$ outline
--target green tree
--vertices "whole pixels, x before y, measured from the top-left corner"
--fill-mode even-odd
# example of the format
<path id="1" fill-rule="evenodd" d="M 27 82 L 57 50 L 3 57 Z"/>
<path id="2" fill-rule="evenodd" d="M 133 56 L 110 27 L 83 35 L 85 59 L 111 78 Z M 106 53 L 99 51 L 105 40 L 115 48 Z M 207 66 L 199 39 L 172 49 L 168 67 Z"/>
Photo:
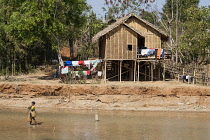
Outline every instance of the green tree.
<path id="1" fill-rule="evenodd" d="M 142 19 L 144 19 L 149 22 L 153 24 L 154 25 L 158 26 L 159 24 L 159 22 L 155 14 L 157 12 L 153 11 L 151 12 L 147 11 L 145 11 L 140 14 L 140 15 Z"/>
<path id="2" fill-rule="evenodd" d="M 168 32 L 169 36 L 169 45 L 173 53 L 172 59 L 177 63 L 180 62 L 177 60 L 179 60 L 182 62 L 181 56 L 180 58 L 178 54 L 180 54 L 178 46 L 179 38 L 183 31 L 182 27 L 182 23 L 184 23 L 187 17 L 187 16 L 185 13 L 186 10 L 191 7 L 198 7 L 199 0 L 166 0 L 166 4 L 163 6 L 162 21 L 163 24 L 162 24 Z"/>
<path id="3" fill-rule="evenodd" d="M 164 4 L 162 11 L 163 9 L 164 14 L 163 18 L 166 18 L 166 16 L 170 19 L 175 18 L 177 15 L 179 18 L 180 21 L 185 21 L 187 15 L 185 14 L 185 10 L 191 7 L 198 7 L 199 1 L 200 0 L 166 0 L 165 6 Z M 177 7 L 178 9 L 178 16 L 177 14 Z"/>
<path id="4" fill-rule="evenodd" d="M 209 62 L 209 58 L 208 54 L 210 50 L 210 8 L 204 7 L 198 8 L 192 7 L 185 11 L 186 17 L 187 15 L 186 20 L 183 25 L 183 28 L 184 32 L 182 36 L 181 35 L 180 46 L 181 51 L 185 54 L 184 57 L 187 63 L 193 62 L 197 64 L 200 64 L 205 62 Z"/>
<path id="5" fill-rule="evenodd" d="M 14 1 L 10 0 L 0 0 L 0 35 L 1 44 L 0 42 L 0 48 L 2 55 L 0 58 L 2 69 L 9 67 L 16 69 L 23 70 L 27 71 L 30 66 L 34 66 L 38 64 L 43 64 L 48 62 L 52 58 L 55 51 L 59 51 L 60 44 L 64 44 L 62 43 L 68 41 L 71 43 L 74 42 L 76 37 L 78 37 L 80 30 L 86 23 L 86 17 L 84 13 L 87 8 L 86 0 L 18 0 Z M 9 71 L 11 68 L 8 68 Z"/>
<path id="6" fill-rule="evenodd" d="M 87 14 L 87 21 L 86 26 L 83 27 L 82 32 L 80 32 L 80 36 L 77 41 L 78 41 L 77 44 L 78 42 L 77 46 L 80 46 L 79 54 L 78 54 L 80 59 L 85 60 L 83 59 L 88 59 L 90 57 L 98 57 L 99 53 L 98 48 L 99 47 L 95 45 L 97 44 L 92 43 L 92 37 L 97 33 L 103 29 L 108 25 L 102 21 L 102 19 L 97 18 L 96 14 L 92 11 L 90 10 Z"/>

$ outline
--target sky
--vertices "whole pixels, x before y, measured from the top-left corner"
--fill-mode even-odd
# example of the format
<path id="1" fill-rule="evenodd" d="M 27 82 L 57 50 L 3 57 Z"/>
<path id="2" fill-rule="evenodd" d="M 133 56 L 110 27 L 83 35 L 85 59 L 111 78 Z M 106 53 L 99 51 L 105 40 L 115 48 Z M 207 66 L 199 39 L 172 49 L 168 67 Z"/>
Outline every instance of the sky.
<path id="1" fill-rule="evenodd" d="M 102 9 L 103 6 L 104 8 L 104 1 L 106 0 L 87 0 L 87 3 L 91 5 L 93 9 L 93 10 L 100 18 L 101 16 L 104 17 L 104 13 Z M 155 9 L 161 10 L 163 6 L 164 5 L 166 0 L 156 0 L 156 2 L 154 3 L 152 8 Z M 210 0 L 200 0 L 199 6 L 206 6 L 210 5 Z"/>

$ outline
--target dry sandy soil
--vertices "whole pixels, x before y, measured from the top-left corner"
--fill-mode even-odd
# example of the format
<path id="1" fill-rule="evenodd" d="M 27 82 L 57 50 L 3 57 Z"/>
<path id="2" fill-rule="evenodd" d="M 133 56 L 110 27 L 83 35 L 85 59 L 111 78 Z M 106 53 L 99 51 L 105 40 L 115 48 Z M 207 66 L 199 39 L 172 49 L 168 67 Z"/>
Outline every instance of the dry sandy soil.
<path id="1" fill-rule="evenodd" d="M 190 84 L 180 82 L 172 80 L 163 82 L 164 81 L 148 82 L 111 82 L 98 84 L 94 84 L 90 82 L 89 84 L 65 84 L 61 83 L 59 79 L 53 79 L 45 74 L 37 74 L 31 75 L 25 75 L 13 77 L 9 77 L 6 81 L 3 76 L 0 79 L 0 107 L 21 107 L 25 108 L 30 105 L 31 101 L 36 101 L 37 108 L 42 107 L 67 108 L 74 109 L 94 109 L 117 110 L 150 110 L 173 111 L 210 111 L 210 87 Z"/>

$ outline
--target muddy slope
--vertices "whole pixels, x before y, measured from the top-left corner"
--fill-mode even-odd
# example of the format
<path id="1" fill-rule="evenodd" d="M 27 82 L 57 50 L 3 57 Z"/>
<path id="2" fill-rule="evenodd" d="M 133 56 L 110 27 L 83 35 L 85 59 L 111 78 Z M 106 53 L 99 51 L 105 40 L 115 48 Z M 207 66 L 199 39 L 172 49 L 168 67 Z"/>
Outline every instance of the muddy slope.
<path id="1" fill-rule="evenodd" d="M 206 87 L 190 87 L 186 86 L 162 87 L 155 86 L 151 87 L 147 87 L 136 85 L 137 86 L 115 85 L 84 85 L 46 85 L 24 84 L 10 84 L 6 83 L 8 84 L 0 84 L 0 93 L 11 94 L 27 95 L 42 96 L 48 96 L 69 95 L 86 95 L 90 94 L 95 95 L 147 95 L 168 96 L 181 96 L 179 95 L 186 96 L 210 96 L 210 88 Z"/>

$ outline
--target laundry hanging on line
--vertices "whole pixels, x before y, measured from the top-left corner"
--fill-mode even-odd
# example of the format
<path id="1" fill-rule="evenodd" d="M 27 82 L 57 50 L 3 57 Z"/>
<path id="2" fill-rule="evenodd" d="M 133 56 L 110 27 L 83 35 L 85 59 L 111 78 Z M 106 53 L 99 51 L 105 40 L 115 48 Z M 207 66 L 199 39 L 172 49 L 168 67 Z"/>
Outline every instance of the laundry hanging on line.
<path id="1" fill-rule="evenodd" d="M 96 59 L 98 60 L 91 60 L 77 61 L 67 61 L 65 62 L 65 66 L 78 66 L 85 65 L 89 68 L 87 69 L 90 69 L 90 65 L 94 66 L 92 68 L 92 69 L 97 67 L 98 64 L 102 62 L 102 60 L 100 59 Z"/>
<path id="2" fill-rule="evenodd" d="M 70 71 L 68 71 L 68 66 L 63 66 L 61 69 L 61 74 L 66 74 Z"/>
<path id="3" fill-rule="evenodd" d="M 83 75 L 85 76 L 89 75 L 93 75 L 91 73 L 91 71 L 71 71 L 68 73 L 73 74 L 74 74 L 79 77 Z M 97 74 L 98 76 L 102 76 L 102 71 L 98 71 Z"/>
<path id="4" fill-rule="evenodd" d="M 164 59 L 164 55 L 165 49 L 159 49 L 152 48 L 148 49 L 138 49 L 138 53 L 139 53 L 141 57 L 146 57 L 153 56 L 157 59 Z"/>

